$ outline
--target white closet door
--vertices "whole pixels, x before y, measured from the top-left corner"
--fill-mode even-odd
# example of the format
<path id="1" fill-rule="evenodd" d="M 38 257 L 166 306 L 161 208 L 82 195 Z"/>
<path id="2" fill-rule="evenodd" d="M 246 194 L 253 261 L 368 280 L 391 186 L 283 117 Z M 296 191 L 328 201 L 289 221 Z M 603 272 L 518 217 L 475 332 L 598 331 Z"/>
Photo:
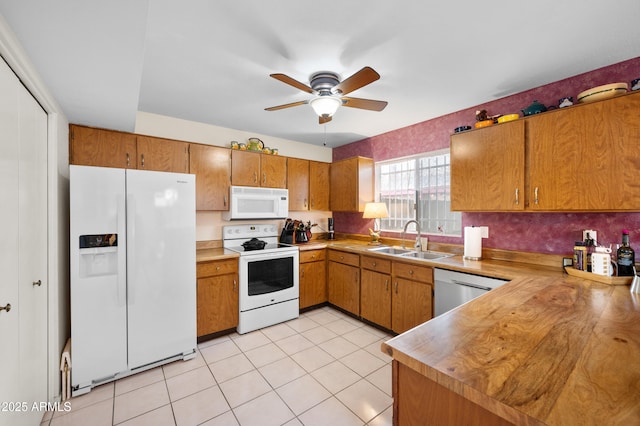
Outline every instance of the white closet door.
<path id="1" fill-rule="evenodd" d="M 0 425 L 29 425 L 38 424 L 43 415 L 42 411 L 34 410 L 34 405 L 47 400 L 47 317 L 47 115 L 19 81 L 4 61 L 0 60 L 0 119 L 0 236 L 0 308 L 11 303 L 11 311 L 0 311 L 0 335 L 3 341 L 0 350 L 0 401 L 8 404 L 0 416 Z"/>
<path id="2" fill-rule="evenodd" d="M 12 309 L 8 312 L 4 310 L 0 311 L 0 335 L 3 341 L 0 348 L 0 402 L 16 401 L 20 395 L 16 392 L 20 383 L 19 368 L 19 334 L 20 330 L 19 315 L 19 256 L 18 252 L 19 236 L 19 138 L 18 89 L 19 81 L 5 63 L 0 59 L 0 131 L 0 201 L 0 252 L 0 308 L 10 304 Z M 2 413 L 0 420 L 2 426 L 11 424 L 16 417 L 7 413 Z"/>
<path id="3" fill-rule="evenodd" d="M 19 260 L 20 340 L 20 367 L 22 390 L 22 400 L 39 402 L 47 400 L 47 293 L 48 289 L 47 268 L 47 114 L 26 89 L 19 90 L 20 131 L 19 200 Z"/>

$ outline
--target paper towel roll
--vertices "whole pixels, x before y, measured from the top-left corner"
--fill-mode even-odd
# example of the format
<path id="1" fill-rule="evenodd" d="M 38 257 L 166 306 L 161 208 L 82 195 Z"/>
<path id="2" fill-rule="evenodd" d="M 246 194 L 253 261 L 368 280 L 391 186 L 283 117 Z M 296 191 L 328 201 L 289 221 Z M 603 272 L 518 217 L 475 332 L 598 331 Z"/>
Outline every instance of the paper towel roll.
<path id="1" fill-rule="evenodd" d="M 464 258 L 472 260 L 480 260 L 482 256 L 482 227 L 464 227 Z"/>

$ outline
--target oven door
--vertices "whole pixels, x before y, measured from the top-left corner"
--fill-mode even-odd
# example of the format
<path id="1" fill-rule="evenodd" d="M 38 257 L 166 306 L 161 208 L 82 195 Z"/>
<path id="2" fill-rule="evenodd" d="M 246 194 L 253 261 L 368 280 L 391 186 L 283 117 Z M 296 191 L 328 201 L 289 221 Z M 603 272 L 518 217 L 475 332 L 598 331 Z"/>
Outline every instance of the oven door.
<path id="1" fill-rule="evenodd" d="M 254 254 L 245 254 L 239 257 L 240 311 L 245 311 L 286 301 L 299 298 L 299 252 L 291 250 L 261 253 L 257 249 Z"/>

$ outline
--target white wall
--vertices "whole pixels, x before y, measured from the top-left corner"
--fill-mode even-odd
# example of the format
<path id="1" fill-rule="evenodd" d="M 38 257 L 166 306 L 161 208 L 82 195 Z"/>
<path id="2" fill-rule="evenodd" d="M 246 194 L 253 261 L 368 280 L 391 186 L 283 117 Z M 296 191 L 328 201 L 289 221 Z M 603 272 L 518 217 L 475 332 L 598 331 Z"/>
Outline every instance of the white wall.
<path id="1" fill-rule="evenodd" d="M 327 162 L 332 162 L 332 149 L 299 142 L 201 123 L 139 111 L 136 117 L 135 133 L 224 147 L 229 147 L 231 141 L 246 142 L 248 138 L 258 137 L 268 146 L 272 148 L 278 148 L 280 155 L 299 158 Z M 222 239 L 222 226 L 231 224 L 231 222 L 222 220 L 221 212 L 205 211 L 196 213 L 196 237 L 198 241 L 217 240 Z M 290 212 L 290 218 L 316 223 L 323 229 L 327 229 L 327 218 L 331 216 L 331 212 Z M 285 221 L 267 221 L 276 224 L 281 228 Z M 313 228 L 312 232 L 322 232 L 321 228 Z M 242 221 L 234 221 L 233 224 L 250 223 Z"/>
<path id="2" fill-rule="evenodd" d="M 2 16 L 0 14 L 0 53 L 25 86 L 48 114 L 48 233 L 47 237 L 48 253 L 48 273 L 47 279 L 48 303 L 48 401 L 60 400 L 60 354 L 70 334 L 69 318 L 68 241 L 68 120 L 40 77 L 18 41 L 15 35 Z"/>
<path id="3" fill-rule="evenodd" d="M 323 147 L 275 137 L 253 133 L 241 130 L 232 129 L 145 112 L 138 111 L 136 116 L 135 133 L 218 146 L 229 147 L 231 141 L 245 142 L 252 137 L 256 137 L 262 140 L 267 147 L 279 149 L 279 154 L 285 156 L 319 161 L 332 162 L 332 149 L 328 147 Z"/>

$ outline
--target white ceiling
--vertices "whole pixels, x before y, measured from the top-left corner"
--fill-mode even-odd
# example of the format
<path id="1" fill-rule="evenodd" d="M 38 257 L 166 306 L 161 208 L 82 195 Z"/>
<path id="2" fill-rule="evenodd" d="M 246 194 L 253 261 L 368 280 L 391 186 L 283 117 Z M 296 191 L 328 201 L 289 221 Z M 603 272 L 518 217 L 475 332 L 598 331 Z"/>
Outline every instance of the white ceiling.
<path id="1" fill-rule="evenodd" d="M 133 132 L 137 110 L 309 143 L 334 147 L 403 127 L 628 59 L 640 56 L 640 2 L 636 0 L 571 0 L 501 1 L 453 0 L 436 2 L 425 0 L 352 0 L 334 3 L 303 0 L 185 0 L 0 0 L 0 11 L 71 122 Z M 312 73 L 330 69 L 345 78 L 368 65 L 381 74 L 381 79 L 348 95 L 390 102 L 382 113 L 341 107 L 325 129 L 309 105 L 269 112 L 263 108 L 308 99 L 312 96 L 269 77 L 271 73 L 283 73 L 305 84 Z"/>

